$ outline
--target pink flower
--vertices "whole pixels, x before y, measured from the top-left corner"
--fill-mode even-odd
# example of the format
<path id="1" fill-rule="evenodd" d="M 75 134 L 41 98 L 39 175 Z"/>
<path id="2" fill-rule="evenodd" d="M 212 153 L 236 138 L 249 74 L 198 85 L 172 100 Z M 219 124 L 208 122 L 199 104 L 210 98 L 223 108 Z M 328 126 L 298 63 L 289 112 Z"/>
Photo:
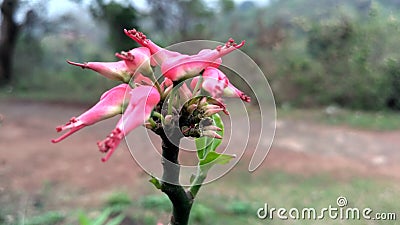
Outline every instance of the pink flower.
<path id="1" fill-rule="evenodd" d="M 161 65 L 161 71 L 164 76 L 174 81 L 182 80 L 196 76 L 203 70 L 207 67 L 213 66 L 214 67 L 218 67 L 221 61 L 221 57 L 231 52 L 236 49 L 240 48 L 244 44 L 244 40 L 240 45 L 235 44 L 232 38 L 222 47 L 220 46 L 213 50 L 206 49 L 201 51 L 195 55 L 183 55 L 166 59 Z"/>
<path id="2" fill-rule="evenodd" d="M 78 63 L 66 60 L 68 63 L 72 65 L 78 66 L 84 69 L 87 68 L 93 70 L 106 77 L 112 80 L 116 80 L 128 83 L 135 74 L 142 73 L 146 75 L 151 75 L 152 69 L 150 63 L 150 51 L 146 48 L 136 48 L 126 52 L 116 53 L 116 56 L 122 60 L 115 62 L 96 62 Z"/>
<path id="3" fill-rule="evenodd" d="M 150 86 L 139 86 L 131 91 L 130 95 L 131 95 L 130 101 L 122 117 L 117 124 L 116 127 L 107 138 L 97 143 L 100 151 L 107 152 L 106 156 L 102 158 L 103 162 L 108 160 L 119 144 L 124 137 L 131 131 L 139 126 L 144 124 L 149 118 L 154 107 L 159 103 L 160 99 L 160 95 L 158 91 L 154 87 Z"/>
<path id="4" fill-rule="evenodd" d="M 203 80 L 201 86 L 203 89 L 210 93 L 212 97 L 218 99 L 222 97 L 222 96 L 227 97 L 233 97 L 240 98 L 246 102 L 250 102 L 250 97 L 246 95 L 241 91 L 231 84 L 226 76 L 223 72 L 218 69 L 211 67 L 207 67 L 203 73 Z M 199 77 L 194 77 L 191 83 L 191 87 L 195 89 L 195 87 L 199 81 Z"/>
<path id="5" fill-rule="evenodd" d="M 130 72 L 134 73 L 137 71 L 147 76 L 151 76 L 153 72 L 150 62 L 151 55 L 149 49 L 145 47 L 138 47 L 140 48 L 135 48 L 127 52 L 122 51 L 121 53 L 116 53 L 115 55 L 119 58 L 125 61 L 125 63 L 127 67 Z"/>
<path id="6" fill-rule="evenodd" d="M 171 51 L 170 51 L 161 47 L 160 47 L 147 38 L 143 33 L 136 30 L 137 29 L 128 30 L 124 29 L 125 34 L 132 39 L 142 46 L 148 48 L 155 59 L 159 64 L 160 64 L 168 58 L 175 57 L 183 54 L 180 53 Z"/>
<path id="7" fill-rule="evenodd" d="M 233 85 L 230 82 L 226 88 L 225 88 L 223 92 L 223 96 L 228 97 L 239 98 L 246 102 L 250 102 L 251 100 L 251 98 L 243 93 L 243 92 L 238 89 Z"/>
<path id="8" fill-rule="evenodd" d="M 205 49 L 194 55 L 186 55 L 164 49 L 155 44 L 150 40 L 146 38 L 144 34 L 133 29 L 128 31 L 124 30 L 127 35 L 141 45 L 148 48 L 153 56 L 160 65 L 161 63 L 161 71 L 164 76 L 174 81 L 182 80 L 196 76 L 204 69 L 209 66 L 218 67 L 221 63 L 221 57 L 243 46 L 245 42 L 243 40 L 240 44 L 236 44 L 232 38 L 229 39 L 224 46 L 218 46 L 215 50 Z"/>
<path id="9" fill-rule="evenodd" d="M 126 106 L 130 98 L 125 99 L 125 92 L 132 89 L 126 84 L 121 84 L 109 90 L 102 95 L 99 102 L 87 111 L 76 118 L 75 117 L 71 118 L 69 122 L 64 125 L 56 127 L 57 133 L 69 129 L 69 131 L 63 135 L 56 139 L 53 139 L 52 142 L 55 143 L 59 142 L 81 129 L 85 127 L 93 124 L 100 121 L 114 116 L 121 113 Z M 128 94 L 126 97 L 130 97 Z"/>
<path id="10" fill-rule="evenodd" d="M 97 72 L 105 77 L 110 79 L 113 80 L 121 81 L 127 84 L 133 75 L 128 68 L 126 64 L 123 60 L 115 62 L 96 62 L 78 63 L 70 61 L 67 60 L 68 63 L 72 65 L 78 66 L 84 69 L 90 69 L 96 72 Z"/>

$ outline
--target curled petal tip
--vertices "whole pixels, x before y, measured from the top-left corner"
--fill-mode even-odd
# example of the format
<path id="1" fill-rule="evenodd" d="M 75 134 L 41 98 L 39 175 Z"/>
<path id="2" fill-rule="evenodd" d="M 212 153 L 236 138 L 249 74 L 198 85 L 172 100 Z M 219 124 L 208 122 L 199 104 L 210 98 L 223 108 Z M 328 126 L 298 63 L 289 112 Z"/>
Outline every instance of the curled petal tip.
<path id="1" fill-rule="evenodd" d="M 87 68 L 87 63 L 79 63 L 73 62 L 69 60 L 66 60 L 67 62 L 68 63 L 75 66 L 78 66 L 84 69 L 85 68 Z"/>
<path id="2" fill-rule="evenodd" d="M 61 132 L 63 130 L 62 126 L 57 126 L 56 129 L 57 132 Z"/>
<path id="3" fill-rule="evenodd" d="M 125 52 L 123 51 L 120 53 L 115 53 L 115 56 L 122 60 L 133 61 L 135 58 L 135 56 L 129 52 Z"/>
<path id="4" fill-rule="evenodd" d="M 249 102 L 247 103 L 251 102 L 251 97 L 248 96 L 244 94 L 239 97 L 245 102 Z"/>
<path id="5" fill-rule="evenodd" d="M 242 42 L 234 47 L 239 48 L 240 48 L 244 45 L 246 41 L 245 40 L 242 40 Z"/>
<path id="6" fill-rule="evenodd" d="M 101 152 L 106 152 L 107 154 L 101 160 L 104 162 L 108 160 L 111 156 L 115 150 L 117 148 L 123 137 L 123 135 L 122 131 L 118 128 L 117 128 L 113 130 L 110 135 L 109 135 L 102 141 L 97 142 L 98 147 Z"/>
<path id="7" fill-rule="evenodd" d="M 124 29 L 124 33 L 129 37 L 135 41 L 139 44 L 145 47 L 148 45 L 146 44 L 148 44 L 146 35 L 141 32 L 140 32 L 135 29 L 128 30 Z"/>
<path id="8" fill-rule="evenodd" d="M 63 140 L 74 133 L 80 129 L 71 129 L 71 130 L 62 135 L 58 138 L 51 140 L 52 143 L 57 143 Z"/>
<path id="9" fill-rule="evenodd" d="M 105 147 L 105 143 L 104 145 L 103 141 L 98 141 L 97 144 L 98 147 L 100 152 L 106 152 L 107 150 Z"/>
<path id="10" fill-rule="evenodd" d="M 108 161 L 111 156 L 114 152 L 117 146 L 115 146 L 111 147 L 109 150 L 108 148 L 107 154 L 103 157 L 101 159 L 102 162 L 104 162 Z"/>

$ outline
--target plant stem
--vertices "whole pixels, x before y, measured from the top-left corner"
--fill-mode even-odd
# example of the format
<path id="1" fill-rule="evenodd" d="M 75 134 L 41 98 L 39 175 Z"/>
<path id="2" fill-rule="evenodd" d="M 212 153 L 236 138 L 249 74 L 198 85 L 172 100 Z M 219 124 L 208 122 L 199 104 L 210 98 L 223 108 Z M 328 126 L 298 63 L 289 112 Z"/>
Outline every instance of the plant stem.
<path id="1" fill-rule="evenodd" d="M 201 167 L 199 166 L 197 173 L 194 180 L 193 179 L 192 185 L 189 189 L 189 193 L 190 192 L 193 199 L 195 198 L 204 181 L 206 178 L 207 174 L 207 170 L 203 171 Z"/>
<path id="2" fill-rule="evenodd" d="M 169 198 L 172 203 L 173 208 L 172 215 L 170 221 L 170 225 L 187 225 L 193 201 L 193 199 L 190 193 L 186 192 L 184 188 L 180 185 L 179 181 L 180 167 L 178 160 L 179 152 L 179 143 L 182 136 L 178 135 L 166 136 L 163 131 L 160 135 L 162 139 L 162 153 L 163 157 L 162 161 L 163 169 L 163 175 L 162 180 L 161 189 Z"/>

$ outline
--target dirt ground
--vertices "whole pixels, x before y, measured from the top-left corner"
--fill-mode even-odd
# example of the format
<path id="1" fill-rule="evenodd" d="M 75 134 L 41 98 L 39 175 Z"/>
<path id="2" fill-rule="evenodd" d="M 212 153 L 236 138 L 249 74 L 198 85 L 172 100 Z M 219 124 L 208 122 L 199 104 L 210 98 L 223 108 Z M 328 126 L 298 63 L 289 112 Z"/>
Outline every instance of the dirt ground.
<path id="1" fill-rule="evenodd" d="M 49 141 L 58 136 L 55 127 L 66 122 L 70 117 L 80 115 L 87 107 L 82 106 L 48 103 L 40 103 L 20 101 L 0 100 L 0 113 L 2 117 L 0 128 L 0 194 L 12 190 L 17 190 L 27 192 L 38 190 L 47 182 L 55 184 L 59 183 L 85 191 L 100 191 L 120 187 L 128 188 L 135 183 L 136 177 L 145 175 L 139 166 L 133 162 L 125 146 L 120 147 L 107 163 L 103 163 L 99 160 L 102 156 L 97 149 L 96 142 L 106 136 L 113 128 L 118 118 L 114 118 L 83 130 L 60 143 L 54 144 Z M 381 132 L 358 130 L 345 127 L 328 126 L 302 121 L 282 120 L 278 119 L 276 135 L 273 146 L 266 160 L 263 164 L 262 169 L 278 169 L 292 173 L 305 174 L 328 173 L 343 179 L 355 176 L 384 178 L 400 182 L 400 131 Z M 260 144 L 268 148 L 268 143 L 261 140 Z M 141 143 L 139 142 L 134 144 L 139 149 Z M 233 141 L 241 141 L 241 138 L 233 138 Z M 251 122 L 257 124 L 259 120 Z"/>

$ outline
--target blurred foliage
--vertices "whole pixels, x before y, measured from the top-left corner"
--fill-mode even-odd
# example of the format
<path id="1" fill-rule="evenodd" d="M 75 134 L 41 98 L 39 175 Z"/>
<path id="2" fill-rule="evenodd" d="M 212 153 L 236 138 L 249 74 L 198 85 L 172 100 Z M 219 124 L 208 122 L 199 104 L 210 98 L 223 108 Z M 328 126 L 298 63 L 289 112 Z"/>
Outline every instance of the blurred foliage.
<path id="1" fill-rule="evenodd" d="M 204 224 L 213 224 L 213 221 L 215 221 L 215 216 L 218 215 L 213 208 L 210 208 L 210 207 L 200 203 L 195 202 L 197 203 L 194 203 L 190 214 L 190 220 L 192 221 L 196 221 L 197 223 Z"/>
<path id="2" fill-rule="evenodd" d="M 251 203 L 243 201 L 232 201 L 226 208 L 227 212 L 234 215 L 247 215 L 249 216 L 255 214 L 253 213 L 257 211 L 257 208 L 254 207 L 253 208 Z"/>
<path id="3" fill-rule="evenodd" d="M 22 32 L 17 45 L 14 69 L 17 75 L 11 87 L 6 88 L 1 92 L 19 96 L 29 96 L 33 98 L 49 98 L 78 101 L 95 101 L 102 92 L 116 84 L 97 75 L 91 71 L 85 71 L 66 65 L 65 58 L 77 61 L 115 61 L 114 52 L 128 49 L 134 47 L 135 43 L 123 34 L 123 28 L 140 27 L 152 40 L 164 46 L 188 39 L 210 39 L 224 42 L 231 36 L 238 40 L 244 39 L 248 42 L 242 49 L 259 65 L 268 79 L 274 92 L 277 104 L 298 107 L 316 107 L 334 105 L 351 109 L 372 110 L 400 110 L 400 68 L 399 63 L 400 11 L 397 0 L 322 0 L 317 2 L 309 0 L 270 1 L 268 5 L 261 5 L 251 1 L 245 1 L 239 4 L 231 0 L 222 0 L 211 2 L 200 0 L 147 0 L 147 8 L 138 10 L 127 2 L 92 0 L 91 5 L 85 8 L 82 1 L 72 1 L 77 7 L 51 19 L 41 18 L 41 23 L 32 24 L 29 32 Z M 244 90 L 248 88 L 244 82 L 233 80 L 235 84 Z"/>
<path id="4" fill-rule="evenodd" d="M 156 209 L 168 212 L 172 209 L 171 204 L 167 196 L 165 195 L 150 195 L 142 198 L 140 201 L 141 206 L 146 209 Z"/>
<path id="5" fill-rule="evenodd" d="M 132 204 L 132 200 L 128 194 L 124 192 L 115 192 L 108 196 L 105 205 L 106 208 L 113 209 L 114 212 L 121 212 Z"/>
<path id="6" fill-rule="evenodd" d="M 126 215 L 120 214 L 117 216 L 112 216 L 113 210 L 109 208 L 107 208 L 101 212 L 96 218 L 92 218 L 84 212 L 80 212 L 78 217 L 79 223 L 81 225 L 119 225 L 124 220 L 125 216 Z"/>
<path id="7" fill-rule="evenodd" d="M 63 213 L 56 211 L 50 211 L 45 213 L 44 213 L 28 219 L 27 220 L 19 221 L 22 222 L 17 224 L 32 225 L 52 225 L 59 224 L 65 219 L 65 215 Z"/>
<path id="8" fill-rule="evenodd" d="M 341 125 L 348 126 L 353 128 L 369 130 L 379 131 L 400 130 L 400 122 L 398 112 L 386 111 L 369 111 L 349 110 L 337 107 L 332 105 L 327 107 L 323 109 L 304 109 L 292 108 L 287 105 L 282 105 L 282 107 L 278 108 L 278 113 L 279 117 L 291 120 L 307 121 L 312 122 L 317 122 L 322 124 L 335 125 Z"/>
<path id="9" fill-rule="evenodd" d="M 147 18 L 149 21 L 149 35 L 151 32 L 152 39 L 164 45 L 192 39 L 205 39 L 211 37 L 209 26 L 213 21 L 214 13 L 203 0 L 147 0 L 149 7 L 149 12 Z"/>
<path id="10" fill-rule="evenodd" d="M 274 58 L 268 64 L 274 66 L 270 79 L 278 104 L 289 104 L 294 106 L 303 107 L 333 105 L 355 109 L 373 110 L 396 109 L 396 103 L 400 98 L 394 82 L 396 75 L 394 63 L 387 63 L 389 58 L 396 60 L 399 56 L 394 47 L 398 45 L 399 25 L 397 18 L 399 11 L 394 11 L 388 5 L 384 5 L 377 1 L 333 1 L 329 0 L 319 1 L 314 7 L 313 11 L 307 10 L 312 1 L 303 0 L 301 1 L 276 1 L 268 7 L 275 14 L 268 16 L 274 18 L 285 18 L 280 27 L 285 36 L 281 43 L 269 52 Z"/>
<path id="11" fill-rule="evenodd" d="M 94 0 L 95 4 L 91 4 L 90 11 L 94 18 L 99 21 L 105 23 L 108 29 L 108 41 L 115 51 L 125 51 L 137 46 L 136 42 L 129 41 L 123 31 L 125 29 L 129 29 L 134 28 L 139 29 L 138 24 L 138 19 L 139 15 L 135 8 L 128 2 L 121 3 L 116 1 L 112 1 L 106 2 L 103 0 Z"/>
<path id="12" fill-rule="evenodd" d="M 275 225 L 282 224 L 282 220 L 276 218 L 276 213 L 273 220 L 261 220 L 257 218 L 256 213 L 258 209 L 268 202 L 269 207 L 284 208 L 289 209 L 294 207 L 300 209 L 311 207 L 321 209 L 336 204 L 336 199 L 340 196 L 345 196 L 348 200 L 350 206 L 362 209 L 367 207 L 380 212 L 397 212 L 400 202 L 392 200 L 400 197 L 398 181 L 376 177 L 362 178 L 347 170 L 339 171 L 335 175 L 323 173 L 300 175 L 277 170 L 266 169 L 257 171 L 253 176 L 249 176 L 246 164 L 238 164 L 239 168 L 234 170 L 224 178 L 224 182 L 209 183 L 208 192 L 201 192 L 193 207 L 190 224 L 196 225 L 205 224 L 213 224 L 217 225 L 228 224 L 234 225 L 251 224 L 258 225 L 268 224 Z M 76 209 L 76 205 L 81 207 L 82 202 L 76 200 L 88 195 L 86 192 L 73 193 L 73 197 L 59 201 L 54 204 L 45 204 L 48 211 L 41 210 L 37 212 L 29 207 L 29 203 L 22 211 L 20 203 L 21 193 L 15 195 L 15 199 L 1 202 L 12 210 L 8 212 L 1 208 L 0 213 L 2 220 L 2 224 L 9 225 L 14 224 L 57 224 L 61 225 L 78 224 L 92 224 L 96 221 L 100 224 L 106 224 L 115 221 L 124 224 L 134 224 L 153 225 L 161 222 L 168 221 L 171 207 L 168 199 L 165 195 L 157 194 L 157 190 L 141 190 L 140 186 L 132 188 L 132 193 L 137 196 L 129 207 L 123 212 L 115 212 L 111 208 L 99 209 L 94 208 Z M 317 223 L 332 225 L 337 224 L 337 220 L 326 218 Z M 346 220 L 345 224 L 359 225 L 365 224 L 365 220 L 355 220 Z M 300 224 L 316 224 L 314 220 L 302 220 Z M 148 177 L 143 177 L 138 179 L 138 184 L 146 183 Z M 64 195 L 59 192 L 54 192 L 52 196 Z M 396 224 L 396 221 L 386 221 L 386 224 Z M 296 224 L 297 220 L 288 220 L 289 223 Z M 63 212 L 53 210 L 59 207 Z M 23 215 L 21 211 L 30 213 Z M 24 215 L 25 223 L 21 222 Z M 51 201 L 50 197 L 45 201 Z M 122 217 L 126 218 L 121 222 Z M 5 196 L 0 196 L 1 200 Z"/>

